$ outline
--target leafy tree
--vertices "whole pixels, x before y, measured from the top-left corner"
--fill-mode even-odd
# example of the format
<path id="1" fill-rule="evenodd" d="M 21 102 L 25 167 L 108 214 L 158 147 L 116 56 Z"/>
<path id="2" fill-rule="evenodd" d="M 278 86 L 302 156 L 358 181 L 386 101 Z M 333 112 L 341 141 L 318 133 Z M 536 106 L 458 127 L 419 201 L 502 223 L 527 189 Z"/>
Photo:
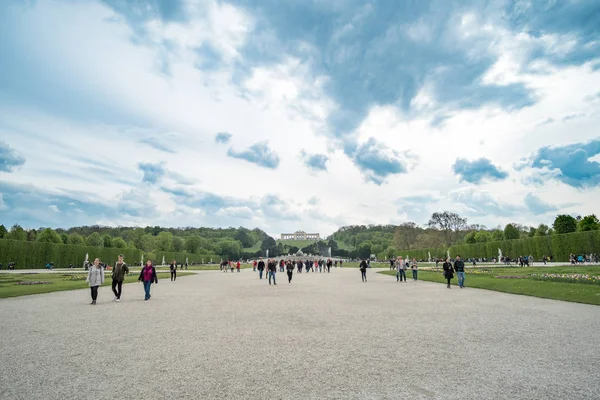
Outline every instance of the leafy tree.
<path id="1" fill-rule="evenodd" d="M 291 254 L 295 254 L 300 250 L 299 247 L 295 246 L 289 246 L 288 253 Z"/>
<path id="2" fill-rule="evenodd" d="M 495 241 L 502 241 L 506 238 L 504 238 L 504 234 L 502 230 L 497 229 L 492 232 L 492 239 Z"/>
<path id="3" fill-rule="evenodd" d="M 388 259 L 392 259 L 394 257 L 396 253 L 396 249 L 390 246 L 386 250 L 386 255 Z"/>
<path id="4" fill-rule="evenodd" d="M 8 233 L 8 232 L 4 225 L 0 225 L 0 239 L 5 238 L 5 237 Z"/>
<path id="5" fill-rule="evenodd" d="M 271 237 L 268 237 L 264 238 L 261 244 L 261 250 L 264 255 L 267 249 L 268 251 L 269 249 L 269 256 L 276 256 L 277 248 L 277 244 L 275 240 Z"/>
<path id="6" fill-rule="evenodd" d="M 127 245 L 123 238 L 119 237 L 117 237 L 112 240 L 113 247 L 123 249 L 127 247 Z"/>
<path id="7" fill-rule="evenodd" d="M 475 238 L 476 232 L 474 232 L 472 231 L 465 235 L 464 240 L 465 243 L 468 244 L 472 244 L 476 243 L 476 239 Z"/>
<path id="8" fill-rule="evenodd" d="M 17 224 L 16 224 L 11 227 L 11 228 L 6 238 L 11 240 L 26 241 L 27 241 L 27 234 L 21 226 Z"/>
<path id="9" fill-rule="evenodd" d="M 64 232 L 60 234 L 61 238 L 63 244 L 68 244 L 68 235 Z"/>
<path id="10" fill-rule="evenodd" d="M 112 248 L 113 246 L 113 240 L 111 236 L 107 234 L 103 234 L 105 235 L 102 235 L 103 245 L 103 247 L 108 248 Z"/>
<path id="11" fill-rule="evenodd" d="M 187 237 L 185 241 L 185 245 L 187 250 L 191 253 L 197 253 L 197 252 L 200 248 L 202 243 L 202 239 L 200 236 L 196 235 L 192 235 L 188 237 Z"/>
<path id="12" fill-rule="evenodd" d="M 377 255 L 383 252 L 383 248 L 382 246 L 378 244 L 374 244 L 371 248 L 372 255 L 373 254 Z"/>
<path id="13" fill-rule="evenodd" d="M 151 252 L 155 247 L 155 238 L 156 237 L 149 233 L 141 236 L 141 237 L 139 241 L 139 245 L 142 246 L 137 248 L 146 252 Z"/>
<path id="14" fill-rule="evenodd" d="M 173 244 L 173 250 L 176 252 L 181 252 L 183 251 L 185 247 L 185 243 L 183 238 L 178 236 L 174 236 L 172 246 Z"/>
<path id="15" fill-rule="evenodd" d="M 518 239 L 520 236 L 520 231 L 512 224 L 507 224 L 505 227 L 504 232 L 504 236 L 505 240 L 509 240 Z"/>
<path id="16" fill-rule="evenodd" d="M 361 243 L 358 247 L 357 252 L 358 250 L 358 256 L 361 258 L 369 258 L 372 253 L 371 249 L 372 245 L 371 241 L 366 241 Z"/>
<path id="17" fill-rule="evenodd" d="M 554 231 L 558 234 L 562 234 L 575 232 L 577 229 L 577 220 L 569 215 L 562 214 L 557 216 L 553 224 Z"/>
<path id="18" fill-rule="evenodd" d="M 38 234 L 36 240 L 37 242 L 48 243 L 55 243 L 62 244 L 63 242 L 61 236 L 56 232 L 50 228 L 46 228 Z"/>
<path id="19" fill-rule="evenodd" d="M 536 230 L 535 236 L 547 236 L 549 233 L 549 228 L 548 226 L 544 224 L 540 224 Z"/>
<path id="20" fill-rule="evenodd" d="M 93 233 L 89 235 L 86 239 L 86 243 L 88 246 L 99 247 L 103 247 L 104 243 L 104 242 L 102 238 L 98 232 L 93 232 Z"/>
<path id="21" fill-rule="evenodd" d="M 253 237 L 248 230 L 241 228 L 240 227 L 236 233 L 235 232 L 234 239 L 239 241 L 241 243 L 244 248 L 249 248 L 253 246 L 254 246 L 255 242 Z"/>
<path id="22" fill-rule="evenodd" d="M 527 233 L 527 237 L 534 237 L 536 234 L 536 228 L 534 227 L 529 227 L 529 229 Z"/>
<path id="23" fill-rule="evenodd" d="M 34 229 L 30 229 L 32 230 L 27 231 L 27 241 L 32 241 L 30 242 L 36 241 L 37 235 L 37 231 Z"/>
<path id="24" fill-rule="evenodd" d="M 77 245 L 86 245 L 85 240 L 80 234 L 76 233 L 72 233 L 68 235 L 68 244 Z"/>
<path id="25" fill-rule="evenodd" d="M 586 231 L 599 230 L 600 228 L 600 223 L 597 217 L 593 214 L 592 215 L 588 215 L 584 217 L 579 221 L 578 226 L 578 230 L 581 231 Z"/>
<path id="26" fill-rule="evenodd" d="M 337 251 L 339 247 L 338 248 L 338 243 L 332 238 L 330 238 L 327 242 L 328 247 L 330 247 L 332 252 Z"/>
<path id="27" fill-rule="evenodd" d="M 487 242 L 491 240 L 491 236 L 488 232 L 484 231 L 480 231 L 475 234 L 474 238 L 477 243 L 483 243 Z"/>
<path id="28" fill-rule="evenodd" d="M 453 238 L 460 230 L 464 229 L 467 225 L 467 219 L 459 216 L 458 214 L 447 211 L 441 213 L 437 212 L 433 213 L 428 223 L 428 227 L 438 229 L 443 232 L 446 244 L 448 245 L 452 244 Z"/>
<path id="29" fill-rule="evenodd" d="M 173 237 L 172 233 L 165 231 L 159 233 L 156 237 L 154 241 L 155 243 L 155 249 L 159 251 L 166 252 L 171 251 L 173 246 Z"/>

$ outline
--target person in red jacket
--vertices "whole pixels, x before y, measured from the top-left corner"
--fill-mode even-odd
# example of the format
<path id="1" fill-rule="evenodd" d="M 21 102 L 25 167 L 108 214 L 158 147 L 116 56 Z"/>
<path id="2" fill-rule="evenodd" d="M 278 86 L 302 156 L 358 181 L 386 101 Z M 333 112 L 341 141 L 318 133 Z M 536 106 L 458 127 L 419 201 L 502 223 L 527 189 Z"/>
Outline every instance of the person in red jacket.
<path id="1" fill-rule="evenodd" d="M 143 281 L 145 293 L 145 301 L 149 300 L 151 296 L 150 293 L 150 288 L 152 283 L 158 283 L 156 271 L 155 267 L 153 265 L 151 260 L 147 260 L 146 264 L 141 271 L 139 276 L 138 281 Z"/>
<path id="2" fill-rule="evenodd" d="M 239 260 L 238 261 L 236 265 L 237 270 L 238 274 L 240 272 L 241 264 Z"/>

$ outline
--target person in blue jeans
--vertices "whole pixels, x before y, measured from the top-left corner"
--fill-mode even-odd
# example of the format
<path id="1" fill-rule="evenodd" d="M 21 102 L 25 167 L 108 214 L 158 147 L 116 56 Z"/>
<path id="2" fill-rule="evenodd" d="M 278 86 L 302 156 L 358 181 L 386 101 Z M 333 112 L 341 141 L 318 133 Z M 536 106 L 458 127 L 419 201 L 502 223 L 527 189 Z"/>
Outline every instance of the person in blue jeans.
<path id="1" fill-rule="evenodd" d="M 414 257 L 411 262 L 411 267 L 413 280 L 416 281 L 417 281 L 418 273 L 418 263 Z"/>
<path id="2" fill-rule="evenodd" d="M 151 260 L 147 260 L 147 263 L 141 271 L 139 276 L 138 281 L 143 281 L 145 293 L 145 301 L 149 300 L 151 296 L 150 293 L 151 283 L 158 283 L 156 271 L 153 265 Z"/>
<path id="3" fill-rule="evenodd" d="M 277 268 L 277 262 L 274 260 L 270 260 L 268 263 L 268 273 L 269 285 L 271 285 L 271 277 L 273 280 L 273 284 L 276 285 L 276 279 L 275 279 Z"/>
<path id="4" fill-rule="evenodd" d="M 458 278 L 458 282 L 460 289 L 464 288 L 465 274 L 465 268 L 464 263 L 461 259 L 460 255 L 457 255 L 456 258 L 454 265 L 454 270 L 456 271 Z"/>

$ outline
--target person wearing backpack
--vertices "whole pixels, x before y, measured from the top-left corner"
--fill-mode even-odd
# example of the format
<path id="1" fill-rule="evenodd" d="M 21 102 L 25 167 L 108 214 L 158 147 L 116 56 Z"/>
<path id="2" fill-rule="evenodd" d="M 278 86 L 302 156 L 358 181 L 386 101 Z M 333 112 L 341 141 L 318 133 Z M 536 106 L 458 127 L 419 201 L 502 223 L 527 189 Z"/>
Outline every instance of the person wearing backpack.
<path id="1" fill-rule="evenodd" d="M 362 280 L 363 283 L 367 282 L 367 278 L 366 273 L 368 266 L 367 261 L 364 259 L 363 259 L 360 264 L 359 268 L 361 272 L 361 276 Z"/>
<path id="2" fill-rule="evenodd" d="M 112 280 L 112 290 L 115 296 L 113 301 L 120 302 L 120 298 L 122 294 L 122 286 L 126 275 L 129 274 L 129 269 L 126 263 L 124 263 L 124 257 L 122 253 L 118 257 L 118 261 L 116 262 L 111 274 Z"/>

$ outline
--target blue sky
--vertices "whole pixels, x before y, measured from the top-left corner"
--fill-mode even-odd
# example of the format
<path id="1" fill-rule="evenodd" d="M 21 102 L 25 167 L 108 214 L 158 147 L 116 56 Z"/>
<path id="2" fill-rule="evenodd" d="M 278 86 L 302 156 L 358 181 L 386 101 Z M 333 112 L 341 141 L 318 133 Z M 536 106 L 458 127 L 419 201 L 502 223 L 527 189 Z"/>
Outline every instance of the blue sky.
<path id="1" fill-rule="evenodd" d="M 0 24 L 7 33 L 0 38 L 0 224 L 65 227 L 79 224 L 260 227 L 273 235 L 298 229 L 329 234 L 341 225 L 416 222 L 424 225 L 433 211 L 452 210 L 468 217 L 470 222 L 492 227 L 514 221 L 525 224 L 551 223 L 555 213 L 600 214 L 595 199 L 600 193 L 600 4 L 594 0 L 359 1 L 193 0 L 80 1 L 76 0 L 0 1 Z"/>

